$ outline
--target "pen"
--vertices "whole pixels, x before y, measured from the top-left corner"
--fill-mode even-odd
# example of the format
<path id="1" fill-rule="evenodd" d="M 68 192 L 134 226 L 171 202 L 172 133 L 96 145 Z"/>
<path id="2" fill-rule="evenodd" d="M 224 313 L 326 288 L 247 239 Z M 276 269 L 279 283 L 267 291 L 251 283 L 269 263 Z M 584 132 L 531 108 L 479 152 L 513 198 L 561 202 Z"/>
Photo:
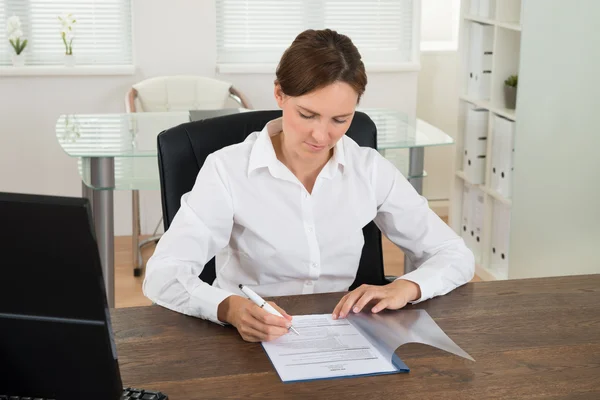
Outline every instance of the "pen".
<path id="1" fill-rule="evenodd" d="M 252 301 L 257 305 L 265 310 L 271 314 L 283 317 L 281 313 L 279 312 L 273 307 L 252 290 L 239 283 L 240 290 Z M 299 335 L 296 329 L 292 326 L 288 329 L 292 331 L 297 335 Z"/>

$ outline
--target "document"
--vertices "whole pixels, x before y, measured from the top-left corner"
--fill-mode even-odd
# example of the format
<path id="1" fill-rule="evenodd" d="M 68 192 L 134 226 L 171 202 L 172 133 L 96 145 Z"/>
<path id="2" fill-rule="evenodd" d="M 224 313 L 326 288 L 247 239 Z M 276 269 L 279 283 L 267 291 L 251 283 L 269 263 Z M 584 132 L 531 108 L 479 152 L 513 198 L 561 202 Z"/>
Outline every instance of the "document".
<path id="1" fill-rule="evenodd" d="M 333 320 L 330 314 L 295 316 L 292 322 L 300 335 L 289 333 L 271 342 L 263 342 L 262 345 L 283 382 L 288 382 L 409 372 L 409 367 L 394 353 L 398 346 L 410 342 L 429 344 L 469 359 L 474 360 L 448 338 L 424 310 L 400 310 L 389 312 L 385 311 L 379 314 L 363 313 L 349 315 L 346 319 Z"/>
<path id="2" fill-rule="evenodd" d="M 288 334 L 274 341 L 262 343 L 264 348 L 280 376 L 283 382 L 331 378 L 343 376 L 353 376 L 389 373 L 408 372 L 408 368 L 398 359 L 397 364 L 385 358 L 373 344 L 347 319 L 332 320 L 331 314 L 295 316 L 292 323 L 301 335 Z"/>

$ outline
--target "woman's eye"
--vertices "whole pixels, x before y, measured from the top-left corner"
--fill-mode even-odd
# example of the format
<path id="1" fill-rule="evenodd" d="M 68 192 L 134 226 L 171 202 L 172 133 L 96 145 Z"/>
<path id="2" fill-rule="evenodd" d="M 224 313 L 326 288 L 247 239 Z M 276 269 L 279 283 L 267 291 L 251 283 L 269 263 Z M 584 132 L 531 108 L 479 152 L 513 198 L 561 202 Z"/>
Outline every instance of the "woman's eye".
<path id="1" fill-rule="evenodd" d="M 299 114 L 302 118 L 307 119 L 311 119 L 315 116 L 311 116 L 305 115 L 299 112 Z"/>
<path id="2" fill-rule="evenodd" d="M 346 120 L 343 120 L 333 119 L 334 122 L 338 124 L 342 124 L 346 122 Z"/>

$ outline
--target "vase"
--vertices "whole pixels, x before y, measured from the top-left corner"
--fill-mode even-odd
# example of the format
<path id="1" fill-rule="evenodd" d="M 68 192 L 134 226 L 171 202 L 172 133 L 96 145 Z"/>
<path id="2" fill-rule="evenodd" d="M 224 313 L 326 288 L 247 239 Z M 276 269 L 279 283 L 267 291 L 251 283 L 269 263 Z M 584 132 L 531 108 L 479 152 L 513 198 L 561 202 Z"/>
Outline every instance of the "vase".
<path id="1" fill-rule="evenodd" d="M 69 55 L 65 54 L 64 59 L 64 65 L 67 67 L 73 67 L 75 64 L 75 56 L 71 54 L 72 55 Z"/>
<path id="2" fill-rule="evenodd" d="M 505 107 L 508 109 L 514 110 L 516 107 L 517 88 L 511 86 L 505 85 L 504 87 L 504 91 Z"/>
<path id="3" fill-rule="evenodd" d="M 12 56 L 12 63 L 14 67 L 23 67 L 25 63 L 25 58 L 23 54 L 18 54 L 20 55 L 14 54 Z"/>

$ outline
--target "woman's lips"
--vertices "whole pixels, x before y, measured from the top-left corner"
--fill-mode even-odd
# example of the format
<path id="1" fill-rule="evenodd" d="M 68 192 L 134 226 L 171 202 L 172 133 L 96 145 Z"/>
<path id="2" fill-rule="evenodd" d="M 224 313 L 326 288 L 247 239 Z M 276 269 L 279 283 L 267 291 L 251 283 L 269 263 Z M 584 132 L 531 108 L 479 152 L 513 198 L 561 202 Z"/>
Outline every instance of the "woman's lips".
<path id="1" fill-rule="evenodd" d="M 316 145 L 306 142 L 305 143 L 310 149 L 314 151 L 318 151 L 322 150 L 327 146 L 320 146 Z"/>

